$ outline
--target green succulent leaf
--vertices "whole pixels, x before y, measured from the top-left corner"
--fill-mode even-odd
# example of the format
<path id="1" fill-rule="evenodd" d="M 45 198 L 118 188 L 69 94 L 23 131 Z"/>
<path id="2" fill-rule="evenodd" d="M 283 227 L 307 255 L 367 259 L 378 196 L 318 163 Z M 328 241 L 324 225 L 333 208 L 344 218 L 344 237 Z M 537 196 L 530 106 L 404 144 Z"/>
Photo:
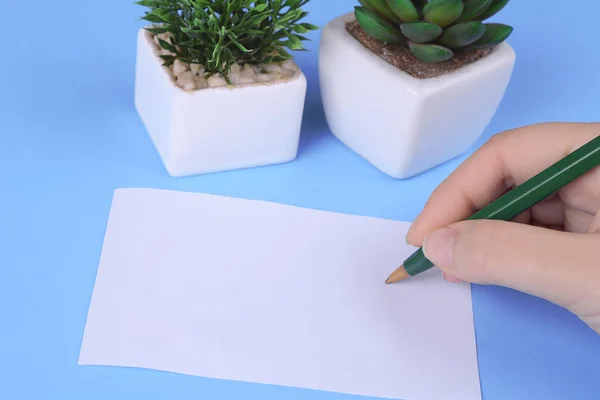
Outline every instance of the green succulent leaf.
<path id="1" fill-rule="evenodd" d="M 414 5 L 411 0 L 386 0 L 389 7 L 396 16 L 404 22 L 408 22 L 415 21 L 419 19 L 419 14 L 417 9 Z"/>
<path id="2" fill-rule="evenodd" d="M 496 46 L 508 38 L 513 31 L 513 27 L 504 24 L 496 23 L 485 23 L 485 32 L 478 40 L 467 46 L 468 50 L 483 49 L 488 49 Z"/>
<path id="3" fill-rule="evenodd" d="M 418 9 L 422 9 L 428 2 L 430 0 L 412 0 L 413 4 L 415 4 Z"/>
<path id="4" fill-rule="evenodd" d="M 456 21 L 462 13 L 464 9 L 463 0 L 430 0 L 423 8 L 423 14 L 426 21 L 434 23 L 442 27 L 447 27 Z"/>
<path id="5" fill-rule="evenodd" d="M 160 39 L 158 39 L 158 41 L 161 47 L 174 53 L 177 52 L 177 48 L 170 43 L 167 42 L 167 41 Z"/>
<path id="6" fill-rule="evenodd" d="M 369 35 L 385 43 L 403 43 L 405 40 L 400 29 L 395 25 L 378 14 L 360 6 L 355 6 L 355 16 L 357 21 L 363 30 Z"/>
<path id="7" fill-rule="evenodd" d="M 163 65 L 166 66 L 170 66 L 174 64 L 175 58 L 174 56 L 162 55 L 160 57 L 163 61 Z"/>
<path id="8" fill-rule="evenodd" d="M 388 5 L 387 0 L 362 0 L 367 3 L 369 8 L 373 10 L 382 17 L 396 24 L 400 24 L 402 22 L 393 12 Z"/>
<path id="9" fill-rule="evenodd" d="M 318 30 L 319 28 L 318 26 L 310 23 L 306 23 L 306 22 L 304 23 L 300 23 L 301 26 L 308 30 Z"/>
<path id="10" fill-rule="evenodd" d="M 161 23 L 163 22 L 163 18 L 153 13 L 148 13 L 142 17 L 140 18 L 149 22 L 156 23 Z"/>
<path id="11" fill-rule="evenodd" d="M 455 25 L 445 30 L 437 41 L 437 43 L 443 46 L 451 48 L 456 48 L 469 45 L 480 39 L 486 33 L 486 26 L 480 21 L 470 21 L 472 22 L 460 23 Z"/>
<path id="12" fill-rule="evenodd" d="M 490 6 L 480 15 L 479 15 L 477 19 L 484 21 L 490 18 L 496 14 L 500 11 L 508 4 L 509 0 L 494 0 Z"/>
<path id="13" fill-rule="evenodd" d="M 408 22 L 401 25 L 400 27 L 403 34 L 406 37 L 411 41 L 415 43 L 425 43 L 430 42 L 435 40 L 442 35 L 443 29 L 438 25 L 429 22 L 421 21 L 414 22 Z"/>
<path id="14" fill-rule="evenodd" d="M 369 4 L 367 0 L 358 0 L 362 7 L 363 7 L 371 11 L 377 12 L 376 11 L 376 10 L 372 8 Z"/>
<path id="15" fill-rule="evenodd" d="M 480 16 L 483 12 L 487 10 L 494 0 L 464 0 L 464 9 L 461 15 L 456 22 L 458 23 L 469 22 L 474 20 Z"/>
<path id="16" fill-rule="evenodd" d="M 435 44 L 427 44 L 409 43 L 410 50 L 413 55 L 422 61 L 428 63 L 436 63 L 448 60 L 454 56 L 454 54 L 452 50 L 443 46 Z"/>
<path id="17" fill-rule="evenodd" d="M 145 29 L 151 33 L 156 35 L 166 33 L 168 32 L 168 28 L 162 27 L 150 27 Z"/>

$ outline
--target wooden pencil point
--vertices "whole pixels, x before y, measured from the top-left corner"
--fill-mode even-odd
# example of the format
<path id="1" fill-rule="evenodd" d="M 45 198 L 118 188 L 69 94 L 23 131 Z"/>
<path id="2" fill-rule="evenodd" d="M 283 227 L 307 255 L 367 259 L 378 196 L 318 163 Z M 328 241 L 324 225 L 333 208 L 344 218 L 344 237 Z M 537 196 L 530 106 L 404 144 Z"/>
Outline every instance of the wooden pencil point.
<path id="1" fill-rule="evenodd" d="M 403 265 L 398 268 L 386 279 L 385 283 L 387 284 L 394 283 L 400 281 L 409 277 L 409 276 L 405 269 Z"/>

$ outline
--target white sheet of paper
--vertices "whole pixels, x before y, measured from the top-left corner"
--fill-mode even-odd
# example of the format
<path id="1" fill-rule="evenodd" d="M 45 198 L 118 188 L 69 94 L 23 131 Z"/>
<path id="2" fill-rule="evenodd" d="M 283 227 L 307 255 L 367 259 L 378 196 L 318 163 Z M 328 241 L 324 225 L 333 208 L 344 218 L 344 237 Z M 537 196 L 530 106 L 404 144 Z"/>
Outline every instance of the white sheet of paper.
<path id="1" fill-rule="evenodd" d="M 403 400 L 481 400 L 470 289 L 469 284 L 446 284 L 435 269 L 399 284 L 385 285 L 384 280 L 414 249 L 404 244 L 408 223 L 308 209 L 266 202 L 210 195 L 150 189 L 119 189 L 115 193 L 82 343 L 79 364 L 137 367 L 206 377 L 287 386 Z"/>

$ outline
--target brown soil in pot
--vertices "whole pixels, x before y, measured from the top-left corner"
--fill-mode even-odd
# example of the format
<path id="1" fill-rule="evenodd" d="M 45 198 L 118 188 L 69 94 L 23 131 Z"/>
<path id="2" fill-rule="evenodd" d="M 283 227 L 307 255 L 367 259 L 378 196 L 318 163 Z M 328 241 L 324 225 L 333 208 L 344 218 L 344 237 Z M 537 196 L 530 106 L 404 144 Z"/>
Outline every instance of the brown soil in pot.
<path id="1" fill-rule="evenodd" d="M 367 35 L 356 21 L 352 21 L 345 26 L 348 32 L 369 50 L 395 67 L 417 78 L 422 79 L 434 78 L 459 69 L 466 65 L 481 59 L 491 53 L 490 49 L 467 52 L 457 52 L 453 58 L 443 62 L 432 64 L 426 63 L 416 58 L 406 46 L 393 44 L 386 44 Z"/>

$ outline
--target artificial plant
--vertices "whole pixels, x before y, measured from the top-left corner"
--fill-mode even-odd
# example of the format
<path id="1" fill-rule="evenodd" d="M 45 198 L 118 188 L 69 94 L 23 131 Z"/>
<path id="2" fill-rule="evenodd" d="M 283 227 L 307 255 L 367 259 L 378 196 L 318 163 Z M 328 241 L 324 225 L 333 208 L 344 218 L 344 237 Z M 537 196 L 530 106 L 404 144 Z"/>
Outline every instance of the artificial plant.
<path id="1" fill-rule="evenodd" d="M 170 53 L 160 55 L 166 66 L 172 65 L 176 60 L 189 64 L 200 64 L 204 66 L 207 76 L 219 73 L 226 79 L 233 63 L 264 64 L 284 61 L 293 57 L 286 49 L 297 51 L 305 50 L 302 42 L 310 39 L 301 35 L 318 28 L 310 23 L 300 22 L 309 13 L 301 8 L 310 0 L 140 0 L 135 3 L 149 9 L 142 18 L 154 25 L 146 28 L 152 34 L 168 34 L 168 40 L 158 39 L 159 45 Z"/>
<path id="2" fill-rule="evenodd" d="M 437 63 L 451 59 L 458 52 L 490 49 L 507 39 L 514 29 L 510 26 L 500 23 L 483 23 L 505 7 L 509 0 L 359 0 L 360 6 L 355 6 L 355 17 L 362 29 L 370 36 L 383 42 L 407 45 L 414 56 L 427 63 Z"/>

